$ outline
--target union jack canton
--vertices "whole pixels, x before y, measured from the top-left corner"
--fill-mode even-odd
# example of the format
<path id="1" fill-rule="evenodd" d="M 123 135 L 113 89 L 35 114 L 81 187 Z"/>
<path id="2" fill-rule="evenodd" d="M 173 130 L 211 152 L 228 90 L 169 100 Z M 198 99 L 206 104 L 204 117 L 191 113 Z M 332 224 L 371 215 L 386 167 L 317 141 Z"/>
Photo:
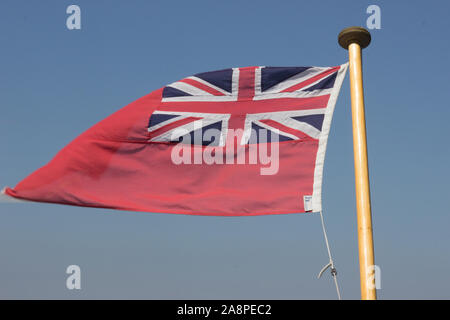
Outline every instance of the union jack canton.
<path id="1" fill-rule="evenodd" d="M 151 115 L 148 128 L 150 142 L 183 142 L 183 136 L 192 135 L 191 144 L 199 144 L 193 137 L 197 132 L 202 136 L 209 129 L 216 129 L 220 134 L 219 139 L 202 140 L 201 145 L 224 146 L 229 137 L 229 129 L 242 130 L 239 140 L 241 145 L 273 141 L 318 140 L 320 137 L 330 95 L 333 89 L 338 74 L 346 65 L 331 67 L 255 67 L 233 68 L 196 74 L 168 85 L 163 90 L 161 104 Z M 260 135 L 265 130 L 270 133 L 264 140 Z"/>

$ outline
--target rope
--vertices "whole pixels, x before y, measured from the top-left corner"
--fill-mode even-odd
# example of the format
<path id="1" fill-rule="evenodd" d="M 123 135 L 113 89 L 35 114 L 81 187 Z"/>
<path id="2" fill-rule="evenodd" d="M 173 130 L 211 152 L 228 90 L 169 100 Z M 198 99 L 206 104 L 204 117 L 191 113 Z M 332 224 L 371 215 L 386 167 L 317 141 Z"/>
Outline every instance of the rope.
<path id="1" fill-rule="evenodd" d="M 319 212 L 320 215 L 322 227 L 323 232 L 327 249 L 329 258 L 329 263 L 324 267 L 323 267 L 318 276 L 318 278 L 320 278 L 325 270 L 329 267 L 331 267 L 331 274 L 334 280 L 339 301 L 340 299 L 341 301 L 341 296 L 339 287 L 337 279 L 337 272 L 333 261 L 329 244 L 327 235 L 323 216 L 322 211 Z"/>

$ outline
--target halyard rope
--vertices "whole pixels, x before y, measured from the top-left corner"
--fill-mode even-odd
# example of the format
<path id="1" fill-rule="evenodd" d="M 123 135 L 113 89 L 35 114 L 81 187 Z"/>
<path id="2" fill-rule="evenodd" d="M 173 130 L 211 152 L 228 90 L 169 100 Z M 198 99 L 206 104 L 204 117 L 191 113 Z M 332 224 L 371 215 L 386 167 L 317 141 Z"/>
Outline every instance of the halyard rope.
<path id="1" fill-rule="evenodd" d="M 327 249 L 329 258 L 329 262 L 320 272 L 318 276 L 318 278 L 320 278 L 324 271 L 329 267 L 331 267 L 331 274 L 334 280 L 338 297 L 339 300 L 341 300 L 341 296 L 339 287 L 337 279 L 337 272 L 333 261 L 329 244 L 327 235 L 323 216 L 322 211 L 319 212 L 320 215 L 323 232 Z"/>

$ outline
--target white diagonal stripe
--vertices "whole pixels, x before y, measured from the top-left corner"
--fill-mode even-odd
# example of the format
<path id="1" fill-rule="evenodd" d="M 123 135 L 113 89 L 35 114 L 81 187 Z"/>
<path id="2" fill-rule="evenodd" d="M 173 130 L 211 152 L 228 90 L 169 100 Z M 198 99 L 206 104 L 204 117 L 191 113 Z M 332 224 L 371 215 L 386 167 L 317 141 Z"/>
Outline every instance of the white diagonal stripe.
<path id="1" fill-rule="evenodd" d="M 277 93 L 304 81 L 321 73 L 332 68 L 320 67 L 312 67 L 283 81 L 264 91 L 264 93 Z"/>
<path id="2" fill-rule="evenodd" d="M 224 95 L 228 95 L 232 94 L 228 92 L 206 81 L 200 78 L 193 76 L 187 78 L 185 79 L 190 79 L 198 82 L 207 86 L 224 94 Z"/>
<path id="3" fill-rule="evenodd" d="M 197 130 L 209 125 L 217 122 L 222 121 L 221 135 L 219 145 L 222 146 L 225 144 L 226 133 L 226 129 L 228 126 L 229 114 L 212 114 L 198 113 L 176 112 L 162 112 L 168 114 L 185 114 L 182 118 L 193 117 L 202 117 L 203 119 L 196 120 L 178 127 L 169 130 L 155 137 L 153 137 L 148 141 L 159 142 L 167 142 L 175 140 L 195 130 Z"/>
<path id="4" fill-rule="evenodd" d="M 276 134 L 286 136 L 291 138 L 295 140 L 297 140 L 300 138 L 296 136 L 283 131 L 278 128 L 274 127 L 260 121 L 255 121 L 255 124 L 264 128 L 271 131 L 274 131 Z"/>
<path id="5" fill-rule="evenodd" d="M 282 124 L 293 129 L 298 130 L 305 133 L 306 134 L 315 139 L 319 139 L 321 131 L 307 123 L 292 119 L 292 118 L 285 118 L 280 120 L 276 119 L 272 119 L 274 120 L 281 123 Z"/>
<path id="6" fill-rule="evenodd" d="M 171 84 L 168 86 L 182 91 L 195 96 L 213 96 L 212 94 L 198 88 L 189 84 L 182 82 L 176 82 Z"/>
<path id="7" fill-rule="evenodd" d="M 333 72 L 307 85 L 295 91 L 296 92 L 303 90 L 304 90 L 315 85 L 325 79 L 334 75 L 336 73 L 334 72 Z M 318 91 L 325 90 L 327 89 L 317 89 L 315 90 L 312 91 Z M 336 72 L 338 71 L 337 69 Z"/>
<path id="8" fill-rule="evenodd" d="M 162 127 L 174 122 L 184 119 L 185 119 L 189 116 L 180 116 L 182 115 L 175 117 L 159 123 L 155 125 L 148 128 L 148 132 L 152 132 Z M 155 112 L 151 115 L 156 114 L 164 114 L 166 113 Z"/>
<path id="9" fill-rule="evenodd" d="M 320 136 L 320 131 L 314 127 L 306 123 L 292 119 L 292 117 L 305 116 L 310 115 L 323 114 L 326 112 L 326 108 L 321 108 L 317 109 L 298 110 L 290 111 L 283 111 L 263 113 L 251 114 L 247 114 L 245 121 L 244 128 L 244 133 L 241 140 L 241 144 L 246 144 L 249 140 L 251 135 L 252 123 L 256 123 L 268 129 L 270 126 L 259 121 L 262 120 L 273 120 L 293 129 L 301 131 L 315 139 L 318 139 Z M 290 137 L 294 137 L 294 135 L 284 132 L 282 134 Z M 296 135 L 294 139 L 299 139 Z"/>

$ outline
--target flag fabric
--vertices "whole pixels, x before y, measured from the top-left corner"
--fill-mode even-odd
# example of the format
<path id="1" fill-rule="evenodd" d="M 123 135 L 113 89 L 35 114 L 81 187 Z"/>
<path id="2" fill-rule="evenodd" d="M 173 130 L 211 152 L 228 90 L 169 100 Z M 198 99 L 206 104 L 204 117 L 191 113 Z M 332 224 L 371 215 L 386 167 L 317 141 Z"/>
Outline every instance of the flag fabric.
<path id="1" fill-rule="evenodd" d="M 234 68 L 197 74 L 168 85 L 133 102 L 87 130 L 64 148 L 46 165 L 28 176 L 14 188 L 5 188 L 2 192 L 8 196 L 18 199 L 80 206 L 151 212 L 224 216 L 298 213 L 322 211 L 322 177 L 327 141 L 334 108 L 347 67 L 344 63 L 335 67 L 252 67 Z"/>

